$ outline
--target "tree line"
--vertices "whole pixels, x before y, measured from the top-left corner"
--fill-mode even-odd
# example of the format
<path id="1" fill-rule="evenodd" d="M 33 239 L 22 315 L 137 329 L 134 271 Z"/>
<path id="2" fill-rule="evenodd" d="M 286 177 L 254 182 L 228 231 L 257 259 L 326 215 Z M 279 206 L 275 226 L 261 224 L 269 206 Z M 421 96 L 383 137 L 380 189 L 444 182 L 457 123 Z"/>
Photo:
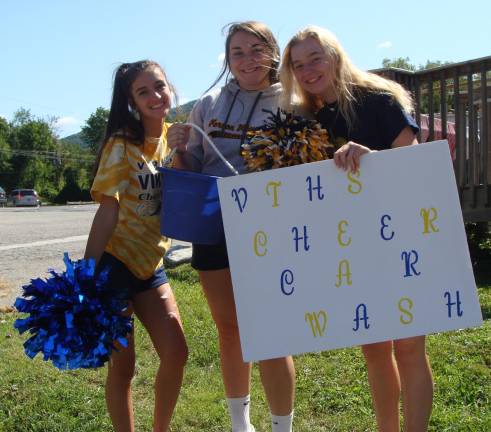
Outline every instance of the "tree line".
<path id="1" fill-rule="evenodd" d="M 99 106 L 87 119 L 79 134 L 60 140 L 56 131 L 56 118 L 43 119 L 34 117 L 29 110 L 22 108 L 15 112 L 12 121 L 0 117 L 0 186 L 9 192 L 14 189 L 21 188 L 35 189 L 45 202 L 62 203 L 69 201 L 90 201 L 90 188 L 93 178 L 94 165 L 98 151 L 104 137 L 109 111 Z M 171 120 L 184 121 L 187 113 L 173 109 L 170 116 Z"/>
<path id="2" fill-rule="evenodd" d="M 89 193 L 92 169 L 95 158 L 92 149 L 59 139 L 56 130 L 56 118 L 43 119 L 34 117 L 28 109 L 20 108 L 14 115 L 10 122 L 0 116 L 0 184 L 7 192 L 17 188 L 33 188 L 38 192 L 44 201 L 60 203 L 90 199 Z"/>
<path id="3" fill-rule="evenodd" d="M 90 189 L 97 152 L 104 137 L 109 111 L 99 106 L 87 119 L 78 136 L 84 144 L 59 138 L 56 129 L 56 118 L 38 118 L 33 116 L 29 110 L 21 108 L 16 112 L 10 122 L 0 116 L 0 186 L 9 191 L 18 188 L 34 188 L 44 200 L 56 203 L 90 200 Z M 440 61 L 427 61 L 427 65 L 414 66 L 407 58 L 383 59 L 383 67 L 395 67 L 413 71 L 446 65 Z M 194 100 L 177 109 L 171 110 L 169 121 L 184 121 L 194 102 Z"/>

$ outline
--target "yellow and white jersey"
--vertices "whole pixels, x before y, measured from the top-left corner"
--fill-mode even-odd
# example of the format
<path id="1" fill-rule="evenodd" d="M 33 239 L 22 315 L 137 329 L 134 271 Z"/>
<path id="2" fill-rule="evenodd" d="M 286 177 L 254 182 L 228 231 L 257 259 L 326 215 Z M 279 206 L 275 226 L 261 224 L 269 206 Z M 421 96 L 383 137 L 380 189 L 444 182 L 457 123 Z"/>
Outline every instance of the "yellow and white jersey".
<path id="1" fill-rule="evenodd" d="M 106 144 L 101 156 L 99 167 L 90 192 L 95 201 L 100 202 L 103 195 L 116 198 L 119 203 L 119 212 L 117 225 L 114 232 L 107 245 L 105 251 L 122 261 L 135 276 L 141 279 L 148 279 L 158 267 L 162 265 L 165 252 L 170 247 L 170 240 L 160 234 L 161 184 L 161 176 L 155 168 L 168 153 L 166 137 L 167 131 L 170 124 L 164 123 L 163 133 L 160 141 L 153 138 L 146 138 L 143 145 L 137 145 L 117 135 L 111 138 Z"/>

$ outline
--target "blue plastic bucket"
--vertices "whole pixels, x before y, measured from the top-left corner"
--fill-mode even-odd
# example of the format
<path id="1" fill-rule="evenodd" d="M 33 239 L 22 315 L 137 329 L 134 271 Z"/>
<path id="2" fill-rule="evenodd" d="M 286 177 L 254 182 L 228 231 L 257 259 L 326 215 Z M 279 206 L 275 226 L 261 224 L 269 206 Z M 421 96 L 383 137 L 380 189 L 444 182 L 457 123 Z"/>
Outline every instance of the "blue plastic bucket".
<path id="1" fill-rule="evenodd" d="M 224 237 L 224 232 L 217 185 L 217 181 L 219 177 L 206 175 L 199 173 L 159 167 L 161 175 L 162 205 L 161 211 L 160 230 L 163 235 L 170 238 L 200 244 L 218 244 Z"/>

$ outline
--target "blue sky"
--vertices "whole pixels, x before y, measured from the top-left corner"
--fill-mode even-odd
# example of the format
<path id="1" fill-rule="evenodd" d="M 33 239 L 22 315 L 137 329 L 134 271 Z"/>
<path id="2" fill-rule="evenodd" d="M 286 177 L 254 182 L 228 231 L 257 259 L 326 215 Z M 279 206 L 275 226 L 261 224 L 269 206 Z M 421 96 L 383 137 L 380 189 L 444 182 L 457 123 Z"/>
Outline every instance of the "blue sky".
<path id="1" fill-rule="evenodd" d="M 415 65 L 424 64 L 427 59 L 458 62 L 490 55 L 491 29 L 489 22 L 491 7 L 489 0 L 464 1 L 448 0 L 420 0 L 401 2 L 385 0 L 362 1 L 300 0 L 267 1 L 263 0 L 232 1 L 96 0 L 73 1 L 67 0 L 1 0 L 0 115 L 10 120 L 14 112 L 21 107 L 28 108 L 37 117 L 58 116 L 58 133 L 62 137 L 79 131 L 85 121 L 98 106 L 109 107 L 110 103 L 113 70 L 122 62 L 151 58 L 162 64 L 177 89 L 182 103 L 197 98 L 211 84 L 218 73 L 224 44 L 221 28 L 229 22 L 252 19 L 266 22 L 274 32 L 282 48 L 297 30 L 309 24 L 314 24 L 328 28 L 336 34 L 354 63 L 364 69 L 380 68 L 383 58 L 409 57 Z"/>

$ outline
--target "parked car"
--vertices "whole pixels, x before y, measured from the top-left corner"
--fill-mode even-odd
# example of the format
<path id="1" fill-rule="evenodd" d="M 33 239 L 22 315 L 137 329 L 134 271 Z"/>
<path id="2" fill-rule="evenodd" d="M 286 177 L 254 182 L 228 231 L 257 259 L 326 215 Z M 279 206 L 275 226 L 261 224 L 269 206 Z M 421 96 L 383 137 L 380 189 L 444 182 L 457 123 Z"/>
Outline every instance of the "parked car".
<path id="1" fill-rule="evenodd" d="M 34 189 L 16 189 L 11 191 L 8 201 L 14 206 L 40 206 L 41 202 L 37 193 Z"/>
<path id="2" fill-rule="evenodd" d="M 0 207 L 2 207 L 6 205 L 7 201 L 7 196 L 5 191 L 1 186 L 0 188 Z"/>

